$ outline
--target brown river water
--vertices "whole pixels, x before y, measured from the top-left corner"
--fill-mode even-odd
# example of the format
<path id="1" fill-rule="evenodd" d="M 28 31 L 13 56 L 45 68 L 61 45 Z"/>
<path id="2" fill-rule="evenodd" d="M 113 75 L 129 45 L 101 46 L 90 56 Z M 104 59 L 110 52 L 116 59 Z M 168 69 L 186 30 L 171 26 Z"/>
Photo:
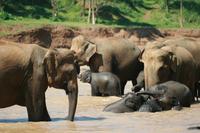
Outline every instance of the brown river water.
<path id="1" fill-rule="evenodd" d="M 68 106 L 68 101 L 64 91 L 52 88 L 49 88 L 46 93 L 47 105 L 49 113 L 52 119 L 52 122 L 28 122 L 26 108 L 18 106 L 14 106 L 7 108 L 0 109 L 0 133 L 33 133 L 37 132 L 46 133 L 80 132 L 86 133 L 91 132 L 99 132 L 108 133 L 106 132 L 127 133 L 131 132 L 140 133 L 199 133 L 200 131 L 195 129 L 191 130 L 187 128 L 193 127 L 200 126 L 200 103 L 193 104 L 191 108 L 185 108 L 180 111 L 176 111 L 172 110 L 168 111 L 152 113 L 145 113 L 137 112 L 117 114 L 108 112 L 104 112 L 102 111 L 105 106 L 106 105 L 115 101 L 119 99 L 118 97 L 93 97 L 89 95 L 91 90 L 89 84 L 79 82 L 79 97 L 77 109 L 74 122 L 66 121 L 65 118 L 67 116 Z M 130 81 L 126 86 L 126 92 L 130 91 L 131 85 Z"/>

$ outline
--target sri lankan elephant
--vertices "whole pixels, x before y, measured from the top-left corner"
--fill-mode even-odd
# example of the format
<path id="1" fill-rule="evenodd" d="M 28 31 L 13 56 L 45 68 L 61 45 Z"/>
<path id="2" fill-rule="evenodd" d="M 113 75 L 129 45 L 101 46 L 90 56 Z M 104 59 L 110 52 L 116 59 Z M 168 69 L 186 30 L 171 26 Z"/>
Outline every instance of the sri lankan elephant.
<path id="1" fill-rule="evenodd" d="M 104 111 L 109 112 L 120 113 L 129 112 L 133 112 L 137 111 L 142 112 L 156 112 L 173 109 L 180 110 L 182 106 L 183 107 L 190 107 L 190 106 L 192 99 L 192 95 L 190 89 L 185 85 L 181 83 L 174 81 L 169 81 L 153 86 L 147 90 L 138 92 L 136 93 L 130 93 L 126 94 L 123 98 L 115 102 L 108 105 L 104 108 Z"/>
<path id="2" fill-rule="evenodd" d="M 121 84 L 121 94 L 124 94 L 124 87 L 126 83 L 128 80 L 132 80 L 133 84 L 136 84 L 136 79 L 138 74 L 142 69 L 143 71 L 143 63 L 141 63 L 138 59 L 139 56 L 141 52 L 139 48 L 135 45 L 129 42 L 128 40 L 111 37 L 107 38 L 96 38 L 89 40 L 88 40 L 84 37 L 80 35 L 80 36 L 75 37 L 72 41 L 71 50 L 75 51 L 76 55 L 78 59 L 79 65 L 88 65 L 90 68 L 92 72 L 111 72 L 118 76 L 120 80 Z"/>
<path id="3" fill-rule="evenodd" d="M 121 98 L 121 99 L 114 102 L 106 106 L 103 110 L 103 111 L 107 112 L 120 113 L 129 112 L 133 112 L 138 111 L 141 106 L 148 100 L 148 97 L 146 97 L 142 95 L 138 95 L 135 93 L 130 92 L 126 94 Z"/>
<path id="4" fill-rule="evenodd" d="M 186 85 L 190 88 L 193 95 L 193 99 L 194 99 L 195 91 L 195 84 L 198 80 L 199 72 L 199 70 L 195 61 L 194 57 L 190 51 L 189 51 L 185 48 L 180 46 L 170 45 L 168 46 L 164 46 L 159 49 L 155 48 L 146 50 L 143 52 L 141 61 L 144 63 L 144 70 L 145 84 L 145 88 L 149 88 L 154 85 L 165 82 L 171 80 L 178 81 Z"/>
<path id="5" fill-rule="evenodd" d="M 112 73 L 108 72 L 104 72 L 94 73 L 89 70 L 87 70 L 83 72 L 77 77 L 83 82 L 88 83 L 91 85 L 91 92 L 92 96 L 121 96 L 121 88 L 120 81 L 118 77 Z"/>
<path id="6" fill-rule="evenodd" d="M 148 101 L 157 101 L 157 105 L 163 110 L 169 110 L 173 108 L 177 109 L 181 109 L 181 107 L 190 107 L 192 100 L 192 94 L 189 88 L 185 85 L 181 83 L 174 81 L 168 81 L 163 83 L 155 85 L 144 91 L 138 92 L 137 95 L 150 95 L 154 97 Z M 151 102 L 147 102 L 147 103 L 142 105 L 139 110 L 140 112 L 149 110 L 149 112 L 152 112 Z"/>
<path id="7" fill-rule="evenodd" d="M 137 82 L 137 84 L 130 89 L 134 92 L 137 92 L 141 90 L 141 89 L 145 87 L 144 76 L 144 71 L 141 71 L 138 75 L 136 80 Z"/>
<path id="8" fill-rule="evenodd" d="M 74 52 L 66 49 L 48 49 L 32 44 L 27 45 L 23 44 L 19 44 L 9 43 L 6 44 L 1 42 L 0 45 L 0 108 L 8 107 L 14 105 L 26 106 L 28 115 L 28 121 L 49 121 L 50 119 L 46 106 L 45 97 L 45 92 L 48 86 L 58 88 L 64 89 L 67 95 L 68 93 L 69 104 L 68 119 L 73 122 L 77 104 L 78 93 L 77 78 L 78 66 L 74 61 Z"/>

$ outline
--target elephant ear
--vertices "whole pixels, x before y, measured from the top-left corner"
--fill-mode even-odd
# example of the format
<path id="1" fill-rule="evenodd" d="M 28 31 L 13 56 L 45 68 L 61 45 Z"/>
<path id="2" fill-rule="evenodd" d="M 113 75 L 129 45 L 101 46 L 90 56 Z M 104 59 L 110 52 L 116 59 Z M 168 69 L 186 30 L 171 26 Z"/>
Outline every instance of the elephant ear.
<path id="1" fill-rule="evenodd" d="M 47 74 L 47 76 L 49 84 L 52 84 L 54 81 L 56 74 L 56 70 L 58 63 L 56 59 L 57 53 L 56 55 L 56 51 L 52 49 L 49 49 L 47 53 L 46 53 L 44 57 L 43 64 L 45 66 Z"/>
<path id="2" fill-rule="evenodd" d="M 170 67 L 173 72 L 176 72 L 177 71 L 178 61 L 176 55 L 174 55 L 174 54 L 170 52 L 170 57 L 169 55 L 170 61 Z"/>
<path id="3" fill-rule="evenodd" d="M 90 58 L 96 53 L 97 49 L 95 44 L 88 41 L 87 40 L 86 46 L 84 50 L 87 63 L 88 61 L 89 63 Z"/>
<path id="4" fill-rule="evenodd" d="M 72 40 L 72 44 L 71 49 L 72 51 L 76 51 L 75 52 L 78 57 L 76 58 L 80 58 L 80 60 L 89 62 L 90 58 L 96 53 L 97 49 L 96 45 L 93 43 L 87 40 L 87 39 L 80 35 L 81 36 L 78 36 Z"/>

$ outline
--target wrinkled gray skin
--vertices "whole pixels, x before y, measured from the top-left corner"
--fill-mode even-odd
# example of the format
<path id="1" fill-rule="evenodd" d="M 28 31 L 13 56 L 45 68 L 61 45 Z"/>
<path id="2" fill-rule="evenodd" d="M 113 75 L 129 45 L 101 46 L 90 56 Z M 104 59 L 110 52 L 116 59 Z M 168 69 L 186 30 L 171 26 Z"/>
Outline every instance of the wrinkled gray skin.
<path id="1" fill-rule="evenodd" d="M 159 103 L 158 105 L 163 109 L 161 110 L 169 110 L 173 108 L 174 107 L 178 106 L 183 107 L 190 107 L 192 100 L 192 94 L 189 88 L 185 85 L 181 83 L 174 81 L 169 81 L 153 86 L 147 90 L 136 93 L 139 95 L 144 95 L 144 94 L 153 96 L 155 98 L 153 99 L 158 99 Z M 178 108 L 180 107 L 176 107 Z M 147 110 L 146 108 L 145 110 Z"/>
<path id="2" fill-rule="evenodd" d="M 188 86 L 191 90 L 193 94 L 193 102 L 194 100 L 194 96 L 198 96 L 197 93 L 197 89 L 195 89 L 195 85 L 200 79 L 200 46 L 200 41 L 197 39 L 182 37 L 177 37 L 175 38 L 167 39 L 160 41 L 155 41 L 157 42 L 147 44 L 144 51 L 142 55 L 142 60 L 144 64 L 145 82 L 145 88 L 148 88 L 159 83 L 165 82 L 166 81 L 173 80 L 178 81 Z M 160 52 L 169 52 L 165 54 L 165 55 Z M 146 52 L 147 56 L 145 58 L 145 54 Z M 171 55 L 171 60 L 170 58 Z"/>
<path id="3" fill-rule="evenodd" d="M 166 110 L 174 109 L 179 110 L 183 107 L 190 107 L 190 105 L 192 101 L 192 95 L 189 88 L 183 84 L 180 83 L 175 81 L 169 81 L 164 83 L 156 85 L 152 87 L 147 90 L 136 93 L 130 93 L 126 94 L 123 98 L 115 102 L 108 105 L 104 108 L 104 111 L 117 113 L 132 112 L 136 111 L 143 112 L 156 112 Z"/>
<path id="4" fill-rule="evenodd" d="M 136 79 L 140 71 L 143 70 L 143 63 L 141 63 L 138 59 L 139 56 L 141 52 L 139 48 L 134 44 L 125 39 L 117 38 L 113 37 L 105 38 L 96 38 L 89 40 L 88 40 L 84 37 L 80 35 L 80 36 L 75 37 L 72 41 L 71 50 L 75 51 L 79 65 L 88 65 L 90 68 L 92 72 L 109 72 L 113 73 L 119 77 L 121 85 L 121 94 L 124 94 L 124 89 L 125 85 L 128 80 L 131 80 L 134 86 L 136 83 Z"/>
<path id="5" fill-rule="evenodd" d="M 121 99 L 117 101 L 106 106 L 103 111 L 107 112 L 120 113 L 131 112 L 138 111 L 140 107 L 140 106 L 148 99 L 146 98 L 141 95 L 137 95 L 136 93 L 130 93 L 132 92 L 125 94 L 125 96 Z"/>
<path id="6" fill-rule="evenodd" d="M 134 92 L 138 92 L 143 88 L 145 87 L 144 76 L 144 71 L 141 71 L 138 76 L 136 80 L 137 82 L 137 84 L 130 89 Z"/>
<path id="7" fill-rule="evenodd" d="M 182 83 L 186 85 L 190 88 L 193 95 L 193 100 L 194 102 L 195 90 L 195 83 L 198 81 L 199 71 L 195 62 L 194 57 L 186 48 L 177 46 L 169 45 L 170 46 L 165 46 L 159 49 L 149 49 L 145 51 L 142 55 L 142 60 L 144 64 L 144 66 L 145 88 L 149 88 L 154 85 L 158 84 L 171 80 L 177 81 Z"/>
<path id="8" fill-rule="evenodd" d="M 80 81 L 91 84 L 91 95 L 94 96 L 121 96 L 121 87 L 119 78 L 115 75 L 111 73 L 107 72 L 94 73 L 89 70 L 88 70 L 84 72 L 80 74 L 79 73 L 78 79 L 79 77 Z"/>
<path id="9" fill-rule="evenodd" d="M 77 66 L 74 61 L 74 54 L 72 51 L 65 49 L 48 49 L 32 44 L 27 45 L 23 44 L 18 44 L 10 42 L 5 43 L 0 41 L 0 108 L 8 107 L 14 105 L 26 106 L 28 114 L 29 121 L 49 121 L 50 119 L 46 106 L 45 96 L 45 92 L 48 86 L 57 88 L 64 89 L 68 95 L 69 103 L 68 119 L 73 122 L 77 104 L 78 93 L 77 78 Z"/>

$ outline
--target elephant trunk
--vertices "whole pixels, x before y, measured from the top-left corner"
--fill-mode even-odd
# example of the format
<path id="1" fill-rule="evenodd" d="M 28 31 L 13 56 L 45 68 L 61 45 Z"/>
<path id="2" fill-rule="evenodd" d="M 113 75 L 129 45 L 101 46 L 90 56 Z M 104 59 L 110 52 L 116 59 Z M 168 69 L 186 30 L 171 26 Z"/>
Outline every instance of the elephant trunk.
<path id="1" fill-rule="evenodd" d="M 69 105 L 68 115 L 67 119 L 71 121 L 75 120 L 74 119 L 75 114 L 77 105 L 78 97 L 78 90 L 77 79 L 73 80 L 72 80 L 68 82 L 68 87 L 66 92 L 68 93 L 68 97 Z"/>

